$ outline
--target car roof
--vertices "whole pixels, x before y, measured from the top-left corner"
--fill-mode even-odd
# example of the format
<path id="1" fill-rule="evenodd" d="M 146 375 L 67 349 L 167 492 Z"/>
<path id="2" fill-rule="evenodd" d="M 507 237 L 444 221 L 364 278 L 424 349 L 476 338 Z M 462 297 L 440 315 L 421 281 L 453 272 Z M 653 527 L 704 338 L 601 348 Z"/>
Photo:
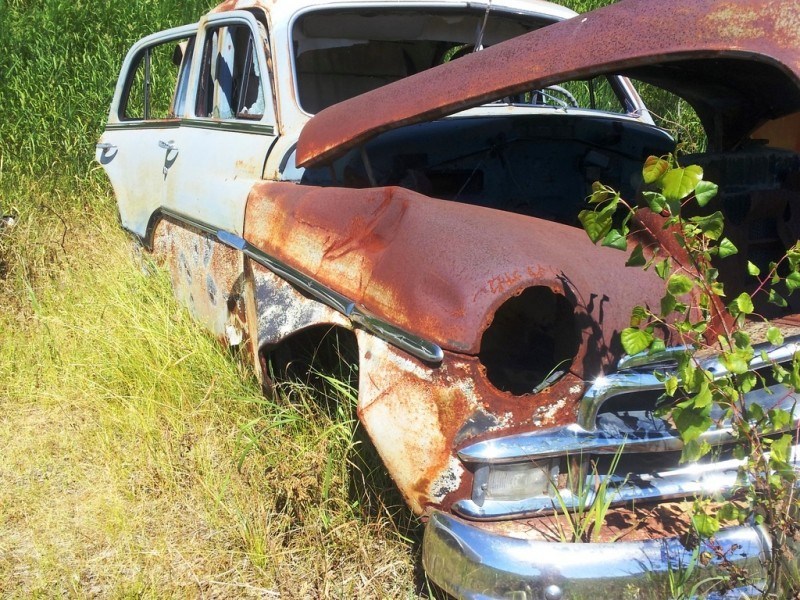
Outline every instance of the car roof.
<path id="1" fill-rule="evenodd" d="M 436 7 L 447 8 L 485 8 L 489 5 L 494 10 L 546 16 L 558 20 L 566 19 L 578 14 L 568 8 L 543 0 L 407 0 L 401 2 L 397 0 L 226 0 L 218 5 L 211 11 L 216 13 L 244 9 L 262 9 L 275 21 L 288 21 L 292 15 L 313 8 L 385 7 L 390 8 Z"/>

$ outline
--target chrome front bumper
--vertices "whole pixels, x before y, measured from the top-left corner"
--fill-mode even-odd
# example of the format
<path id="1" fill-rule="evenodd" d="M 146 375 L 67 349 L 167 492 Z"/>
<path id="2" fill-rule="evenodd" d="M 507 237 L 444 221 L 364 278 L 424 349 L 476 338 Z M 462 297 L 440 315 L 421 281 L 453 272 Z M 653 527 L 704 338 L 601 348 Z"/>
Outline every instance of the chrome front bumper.
<path id="1" fill-rule="evenodd" d="M 771 543 L 766 530 L 758 526 L 733 527 L 718 532 L 713 546 L 703 543 L 698 554 L 686 549 L 676 537 L 633 542 L 595 543 L 563 543 L 518 539 L 490 532 L 475 524 L 441 512 L 434 512 L 427 523 L 423 545 L 423 565 L 430 579 L 447 592 L 459 599 L 548 600 L 567 600 L 615 598 L 665 598 L 670 596 L 670 580 L 674 586 L 692 565 L 694 582 L 725 573 L 722 567 L 723 558 L 737 567 L 745 569 L 752 580 L 758 580 L 770 555 Z M 758 596 L 756 588 L 745 588 L 707 597 L 731 599 Z M 687 592 L 693 587 L 691 583 L 684 587 Z"/>

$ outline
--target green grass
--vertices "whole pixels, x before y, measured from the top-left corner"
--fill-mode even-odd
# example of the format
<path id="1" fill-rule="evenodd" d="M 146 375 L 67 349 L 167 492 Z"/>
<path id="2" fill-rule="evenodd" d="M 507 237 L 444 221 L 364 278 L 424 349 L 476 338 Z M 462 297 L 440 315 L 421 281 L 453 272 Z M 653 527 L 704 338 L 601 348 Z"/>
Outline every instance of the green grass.
<path id="1" fill-rule="evenodd" d="M 375 466 L 358 431 L 346 392 L 338 412 L 315 411 L 306 391 L 292 390 L 301 402 L 265 398 L 251 373 L 195 324 L 173 300 L 167 276 L 137 255 L 117 224 L 114 201 L 106 179 L 92 159 L 124 53 L 135 39 L 151 31 L 196 20 L 209 2 L 153 1 L 114 3 L 54 0 L 0 2 L 0 102 L 4 107 L 0 136 L 0 215 L 14 215 L 14 227 L 0 229 L 0 489 L 0 597 L 49 597 L 414 598 L 428 595 L 418 567 L 418 528 L 391 490 L 383 496 L 373 487 L 389 484 L 369 472 Z"/>

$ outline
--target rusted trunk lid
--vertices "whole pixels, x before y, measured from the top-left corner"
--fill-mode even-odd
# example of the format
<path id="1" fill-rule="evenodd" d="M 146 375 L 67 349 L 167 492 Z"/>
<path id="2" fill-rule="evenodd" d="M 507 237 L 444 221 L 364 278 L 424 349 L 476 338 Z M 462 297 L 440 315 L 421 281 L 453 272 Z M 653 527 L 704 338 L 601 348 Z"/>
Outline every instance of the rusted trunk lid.
<path id="1" fill-rule="evenodd" d="M 423 72 L 323 110 L 308 123 L 300 135 L 296 159 L 300 166 L 322 165 L 381 132 L 406 125 L 438 118 L 497 99 L 565 81 L 610 73 L 627 75 L 658 85 L 686 98 L 694 107 L 706 127 L 712 147 L 725 148 L 733 146 L 765 121 L 800 110 L 800 0 L 763 1 L 745 0 L 623 0 L 618 3 L 530 33 Z"/>

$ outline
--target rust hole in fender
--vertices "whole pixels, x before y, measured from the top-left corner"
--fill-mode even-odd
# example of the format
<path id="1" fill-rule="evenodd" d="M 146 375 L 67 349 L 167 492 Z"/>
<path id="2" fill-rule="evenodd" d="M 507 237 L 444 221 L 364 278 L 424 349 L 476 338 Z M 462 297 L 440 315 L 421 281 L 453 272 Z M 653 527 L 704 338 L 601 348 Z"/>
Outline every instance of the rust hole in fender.
<path id="1" fill-rule="evenodd" d="M 539 286 L 528 288 L 502 305 L 495 314 L 492 323 L 483 334 L 479 358 L 486 371 L 487 378 L 492 385 L 501 391 L 519 395 L 537 392 L 547 387 L 568 371 L 578 350 L 579 338 L 575 323 L 574 308 L 566 298 L 547 287 Z"/>

